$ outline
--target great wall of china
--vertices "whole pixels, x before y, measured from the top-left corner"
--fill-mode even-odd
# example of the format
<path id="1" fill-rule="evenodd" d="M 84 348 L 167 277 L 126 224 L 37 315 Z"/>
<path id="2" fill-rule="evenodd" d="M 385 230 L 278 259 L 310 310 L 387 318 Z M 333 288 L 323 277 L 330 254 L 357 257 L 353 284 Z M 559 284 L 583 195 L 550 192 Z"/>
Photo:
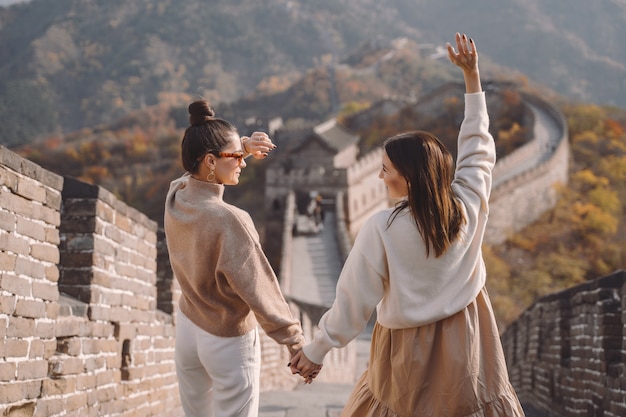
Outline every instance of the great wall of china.
<path id="1" fill-rule="evenodd" d="M 3 341 L 0 351 L 0 412 L 6 416 L 181 416 L 174 365 L 174 341 L 175 311 L 179 293 L 167 263 L 167 251 L 156 223 L 122 202 L 105 189 L 52 173 L 0 146 L 0 330 Z M 624 271 L 536 301 L 502 336 L 513 382 L 521 397 L 558 417 L 591 416 L 616 417 L 626 415 L 626 389 L 624 385 L 626 276 Z M 562 117 L 552 106 L 535 97 L 525 97 L 536 113 L 536 138 L 516 154 L 497 163 L 488 241 L 501 242 L 507 234 L 530 222 L 555 202 L 554 183 L 567 181 L 567 131 Z M 377 165 L 376 155 L 367 155 L 341 177 L 349 187 L 335 193 L 338 242 L 344 257 L 360 220 L 379 205 L 381 190 L 367 184 L 373 173 L 367 167 Z M 297 382 L 286 369 L 287 352 L 263 335 L 262 390 L 292 388 Z M 294 202 L 287 189 L 282 220 L 282 261 L 278 277 L 288 294 L 291 229 Z M 353 369 L 354 355 L 349 348 L 334 352 L 321 380 L 344 381 L 347 377 L 340 369 Z M 291 300 L 294 312 L 300 317 L 308 337 L 326 307 Z M 527 164 L 526 170 L 510 175 L 515 168 Z M 344 218 L 352 209 L 352 218 Z"/>

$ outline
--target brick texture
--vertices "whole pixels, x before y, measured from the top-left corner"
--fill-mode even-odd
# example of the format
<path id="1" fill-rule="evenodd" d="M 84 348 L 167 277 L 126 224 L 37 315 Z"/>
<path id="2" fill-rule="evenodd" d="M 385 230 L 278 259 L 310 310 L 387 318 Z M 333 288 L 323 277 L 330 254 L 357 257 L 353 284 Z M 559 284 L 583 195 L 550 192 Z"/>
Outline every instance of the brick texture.
<path id="1" fill-rule="evenodd" d="M 621 270 L 612 274 L 561 292 L 549 295 L 539 300 L 519 317 L 502 335 L 502 339 L 512 382 L 522 400 L 545 412 L 547 416 L 562 417 L 596 416 L 611 417 L 622 417 L 626 408 L 625 358 L 626 348 L 624 303 L 626 299 L 626 270 Z"/>

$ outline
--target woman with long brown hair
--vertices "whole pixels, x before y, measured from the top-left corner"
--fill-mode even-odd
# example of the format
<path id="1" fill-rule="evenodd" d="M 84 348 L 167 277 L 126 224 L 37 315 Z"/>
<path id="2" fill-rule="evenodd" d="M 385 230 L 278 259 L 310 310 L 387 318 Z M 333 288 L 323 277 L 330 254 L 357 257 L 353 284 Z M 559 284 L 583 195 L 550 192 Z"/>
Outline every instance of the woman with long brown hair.
<path id="1" fill-rule="evenodd" d="M 489 124 L 485 96 L 480 83 L 476 45 L 464 35 L 456 34 L 457 51 L 448 43 L 448 54 L 451 61 L 462 69 L 466 88 L 465 115 L 458 137 L 458 153 L 456 167 L 450 153 L 434 135 L 421 131 L 406 132 L 385 141 L 380 176 L 388 189 L 389 197 L 401 200 L 395 207 L 375 213 L 361 228 L 339 278 L 334 305 L 321 319 L 314 339 L 292 358 L 291 369 L 310 383 L 320 370 L 325 356 L 331 349 L 345 346 L 364 329 L 373 311 L 377 310 L 377 320 L 373 330 L 368 368 L 358 382 L 341 415 L 360 417 L 519 417 L 524 415 L 516 394 L 511 386 L 493 311 L 485 286 L 486 273 L 481 250 L 489 209 L 488 203 L 496 155 L 494 141 L 488 130 Z"/>

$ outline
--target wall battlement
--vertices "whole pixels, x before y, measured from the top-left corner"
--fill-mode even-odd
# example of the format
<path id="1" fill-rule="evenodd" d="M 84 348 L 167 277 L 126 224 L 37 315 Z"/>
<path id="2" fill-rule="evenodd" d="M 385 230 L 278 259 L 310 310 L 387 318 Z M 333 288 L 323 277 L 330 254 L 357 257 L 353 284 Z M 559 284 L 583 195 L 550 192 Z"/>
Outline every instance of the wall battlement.
<path id="1" fill-rule="evenodd" d="M 106 190 L 54 174 L 0 147 L 0 190 L 2 203 L 0 210 L 0 318 L 4 347 L 0 356 L 0 409 L 4 415 L 37 416 L 80 415 L 177 416 L 180 410 L 173 359 L 174 317 L 157 309 L 156 262 L 157 225 L 144 215 L 122 203 Z"/>
<path id="2" fill-rule="evenodd" d="M 522 401 L 528 403 L 554 417 L 570 417 L 589 416 L 620 417 L 626 415 L 626 388 L 624 384 L 626 373 L 626 341 L 625 334 L 626 312 L 626 270 L 621 270 L 612 274 L 542 298 L 525 311 L 502 335 L 502 339 L 511 379 Z"/>

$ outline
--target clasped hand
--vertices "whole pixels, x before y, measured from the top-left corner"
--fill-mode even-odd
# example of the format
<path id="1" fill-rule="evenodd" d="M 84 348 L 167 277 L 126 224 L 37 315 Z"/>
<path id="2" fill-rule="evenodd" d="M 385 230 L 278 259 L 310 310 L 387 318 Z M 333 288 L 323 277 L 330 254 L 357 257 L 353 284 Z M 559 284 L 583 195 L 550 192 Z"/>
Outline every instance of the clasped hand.
<path id="1" fill-rule="evenodd" d="M 323 365 L 314 363 L 308 359 L 302 350 L 299 350 L 291 359 L 290 363 L 287 365 L 290 367 L 292 374 L 299 374 L 304 380 L 305 384 L 310 384 L 313 380 L 319 373 Z"/>

